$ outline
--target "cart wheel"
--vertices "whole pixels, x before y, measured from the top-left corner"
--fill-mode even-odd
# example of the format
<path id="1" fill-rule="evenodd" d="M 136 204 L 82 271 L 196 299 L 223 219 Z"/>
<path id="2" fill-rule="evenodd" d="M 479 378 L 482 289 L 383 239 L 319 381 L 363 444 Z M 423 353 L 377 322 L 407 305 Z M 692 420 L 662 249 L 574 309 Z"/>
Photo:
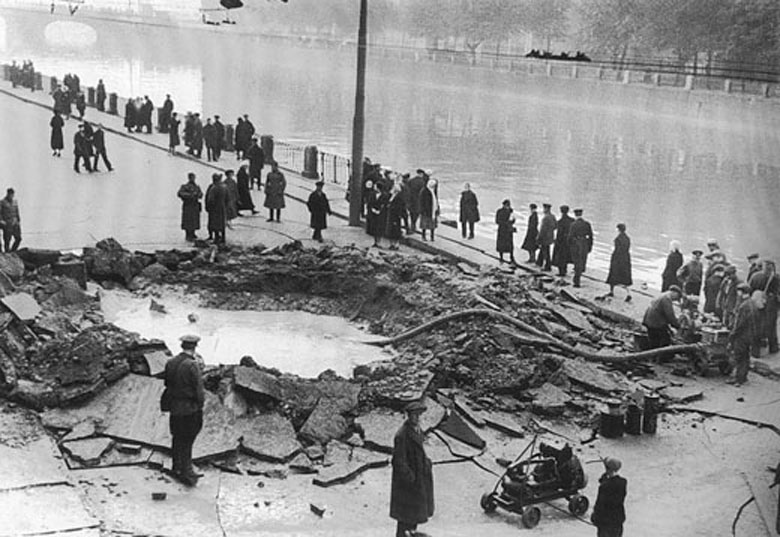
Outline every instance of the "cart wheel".
<path id="1" fill-rule="evenodd" d="M 574 515 L 578 517 L 584 515 L 587 511 L 589 506 L 589 502 L 588 498 L 580 494 L 576 494 L 570 498 L 568 505 L 569 511 Z"/>
<path id="2" fill-rule="evenodd" d="M 524 526 L 529 529 L 533 528 L 538 525 L 541 517 L 541 512 L 539 508 L 535 506 L 531 506 L 524 509 L 522 516 L 522 521 Z"/>
<path id="3" fill-rule="evenodd" d="M 718 368 L 721 374 L 725 376 L 727 376 L 731 374 L 733 370 L 733 366 L 728 360 L 724 360 L 719 363 Z"/>
<path id="4" fill-rule="evenodd" d="M 494 498 L 492 493 L 484 493 L 481 497 L 480 501 L 480 505 L 485 513 L 491 513 L 495 511 L 497 507 L 497 504 Z"/>

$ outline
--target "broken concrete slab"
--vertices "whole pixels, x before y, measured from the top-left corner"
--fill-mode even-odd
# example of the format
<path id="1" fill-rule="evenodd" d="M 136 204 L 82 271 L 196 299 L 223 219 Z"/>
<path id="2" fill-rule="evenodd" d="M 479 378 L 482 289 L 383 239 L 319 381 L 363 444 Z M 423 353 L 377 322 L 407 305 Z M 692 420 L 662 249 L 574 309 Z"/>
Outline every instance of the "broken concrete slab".
<path id="1" fill-rule="evenodd" d="M 94 436 L 96 432 L 96 426 L 95 421 L 88 419 L 79 423 L 61 439 L 61 442 L 66 442 L 83 439 Z"/>
<path id="2" fill-rule="evenodd" d="M 61 251 L 42 249 L 27 248 L 25 247 L 15 252 L 25 265 L 31 269 L 36 269 L 42 266 L 48 265 L 57 262 L 62 255 Z"/>
<path id="3" fill-rule="evenodd" d="M 113 439 L 105 437 L 92 438 L 70 441 L 62 444 L 62 449 L 68 453 L 75 460 L 87 467 L 94 467 L 100 464 L 102 456 L 112 449 L 114 443 Z"/>
<path id="4" fill-rule="evenodd" d="M 0 273 L 6 275 L 10 280 L 18 282 L 24 274 L 25 267 L 21 258 L 16 253 L 0 253 Z"/>
<path id="5" fill-rule="evenodd" d="M 30 535 L 73 531 L 99 527 L 100 522 L 86 511 L 82 503 L 78 490 L 69 485 L 53 485 L 4 491 L 0 491 L 0 526 L 3 535 Z M 20 516 L 20 513 L 34 514 L 36 516 Z"/>
<path id="6" fill-rule="evenodd" d="M 549 383 L 545 383 L 540 388 L 530 391 L 533 396 L 532 406 L 532 410 L 536 413 L 549 416 L 557 416 L 563 414 L 567 404 L 572 400 L 571 396 L 559 387 Z"/>
<path id="7" fill-rule="evenodd" d="M 640 379 L 638 382 L 639 385 L 648 390 L 652 392 L 658 391 L 669 386 L 669 383 L 667 382 L 655 379 Z"/>
<path id="8" fill-rule="evenodd" d="M 675 403 L 684 403 L 698 400 L 703 398 L 703 390 L 697 388 L 681 386 L 683 387 L 667 387 L 660 390 L 660 394 L 667 399 Z"/>
<path id="9" fill-rule="evenodd" d="M 486 444 L 485 440 L 480 437 L 464 420 L 460 415 L 454 412 L 450 412 L 443 422 L 438 426 L 437 430 L 441 431 L 452 437 L 478 449 L 483 449 Z"/>
<path id="10" fill-rule="evenodd" d="M 485 420 L 477 411 L 473 410 L 467 402 L 466 399 L 461 396 L 455 396 L 453 402 L 455 408 L 459 412 L 470 422 L 476 426 L 481 428 L 485 426 Z"/>
<path id="11" fill-rule="evenodd" d="M 583 313 L 564 304 L 552 304 L 550 307 L 550 311 L 563 320 L 570 326 L 581 331 L 592 331 L 593 327 Z"/>
<path id="12" fill-rule="evenodd" d="M 66 481 L 65 473 L 66 469 L 61 462 L 59 452 L 51 439 L 44 434 L 39 438 L 23 445 L 14 446 L 0 445 L 0 490 L 5 490 L 61 483 Z"/>
<path id="13" fill-rule="evenodd" d="M 14 293 L 6 296 L 0 299 L 0 302 L 21 321 L 26 322 L 34 320 L 41 312 L 41 308 L 34 297 L 26 293 Z"/>
<path id="14" fill-rule="evenodd" d="M 296 437 L 295 431 L 289 420 L 276 413 L 269 413 L 261 415 L 236 419 L 234 429 L 240 440 L 241 450 L 261 459 L 272 462 L 287 462 L 300 452 L 301 447 Z"/>
<path id="15" fill-rule="evenodd" d="M 319 472 L 314 466 L 311 460 L 307 455 L 303 453 L 298 453 L 289 463 L 289 469 L 294 472 L 304 474 L 311 474 Z"/>
<path id="16" fill-rule="evenodd" d="M 615 380 L 611 375 L 594 364 L 585 361 L 580 359 L 573 360 L 568 358 L 563 365 L 564 371 L 571 381 L 588 389 L 607 394 L 617 391 L 624 391 L 628 388 L 625 383 L 621 383 Z"/>
<path id="17" fill-rule="evenodd" d="M 374 450 L 386 453 L 391 453 L 393 448 L 394 436 L 405 420 L 405 414 L 385 409 L 379 408 L 355 418 L 355 424 L 361 427 L 365 434 L 365 446 Z M 420 426 L 425 433 L 440 425 L 446 414 L 446 410 L 442 405 L 427 397 L 425 403 L 428 409 L 421 415 Z"/>
<path id="18" fill-rule="evenodd" d="M 510 436 L 518 438 L 525 438 L 525 432 L 523 426 L 519 423 L 507 417 L 502 416 L 496 413 L 485 413 L 484 418 L 487 426 Z"/>
<path id="19" fill-rule="evenodd" d="M 341 438 L 347 433 L 349 425 L 347 421 L 340 413 L 340 409 L 343 405 L 338 400 L 322 398 L 317 404 L 315 408 L 299 431 L 302 437 L 309 441 L 324 444 L 331 440 Z"/>
<path id="20" fill-rule="evenodd" d="M 251 367 L 239 366 L 234 369 L 234 381 L 236 385 L 258 395 L 265 396 L 278 400 L 282 400 L 282 392 L 276 377 L 270 374 Z"/>
<path id="21" fill-rule="evenodd" d="M 313 484 L 322 487 L 328 487 L 349 482 L 367 470 L 387 466 L 390 462 L 389 458 L 361 448 L 353 448 L 351 457 L 348 461 L 339 463 L 322 469 L 313 480 Z"/>
<path id="22" fill-rule="evenodd" d="M 147 365 L 149 370 L 149 375 L 153 377 L 160 377 L 164 372 L 166 364 L 171 357 L 163 351 L 157 350 L 143 354 L 143 358 Z"/>

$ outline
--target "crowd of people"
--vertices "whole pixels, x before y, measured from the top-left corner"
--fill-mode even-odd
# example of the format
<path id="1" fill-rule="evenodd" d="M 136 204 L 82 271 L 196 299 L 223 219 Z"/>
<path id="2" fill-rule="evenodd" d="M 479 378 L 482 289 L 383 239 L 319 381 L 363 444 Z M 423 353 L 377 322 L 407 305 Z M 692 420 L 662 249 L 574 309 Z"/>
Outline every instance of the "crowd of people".
<path id="1" fill-rule="evenodd" d="M 73 168 L 76 173 L 80 173 L 81 163 L 87 171 L 91 173 L 100 171 L 99 164 L 100 158 L 109 172 L 115 170 L 107 156 L 105 132 L 101 123 L 93 124 L 87 121 L 78 124 L 78 129 L 73 138 L 73 149 L 74 159 Z M 59 110 L 55 108 L 49 124 L 51 129 L 50 140 L 50 146 L 52 150 L 52 156 L 61 157 L 64 146 L 64 139 L 63 130 L 65 121 Z"/>
<path id="2" fill-rule="evenodd" d="M 31 60 L 24 60 L 20 66 L 15 59 L 13 60 L 10 67 L 9 77 L 13 88 L 19 86 L 28 88 L 32 91 L 35 91 L 36 87 L 34 64 Z"/>

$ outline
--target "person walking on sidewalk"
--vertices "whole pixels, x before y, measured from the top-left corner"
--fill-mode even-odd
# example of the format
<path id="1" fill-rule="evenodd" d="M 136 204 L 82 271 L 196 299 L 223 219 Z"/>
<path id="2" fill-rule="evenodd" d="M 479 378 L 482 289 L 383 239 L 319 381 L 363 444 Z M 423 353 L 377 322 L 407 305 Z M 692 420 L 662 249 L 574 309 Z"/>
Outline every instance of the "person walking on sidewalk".
<path id="1" fill-rule="evenodd" d="M 238 199 L 238 205 L 239 215 L 241 210 L 250 210 L 253 215 L 258 214 L 251 196 L 250 189 L 250 179 L 248 169 L 248 163 L 242 162 L 237 175 Z"/>
<path id="2" fill-rule="evenodd" d="M 208 188 L 205 195 L 205 207 L 208 214 L 208 225 L 209 237 L 217 245 L 225 243 L 225 231 L 227 220 L 227 200 L 228 196 L 226 187 L 222 182 L 222 175 L 215 172 L 212 176 L 212 183 Z"/>
<path id="3" fill-rule="evenodd" d="M 98 124 L 92 135 L 92 144 L 94 148 L 94 156 L 93 167 L 94 171 L 99 171 L 98 166 L 99 158 L 101 157 L 109 172 L 113 171 L 113 168 L 107 156 L 105 142 L 105 135 L 102 124 Z"/>
<path id="4" fill-rule="evenodd" d="M 418 525 L 427 522 L 434 513 L 434 489 L 432 463 L 425 453 L 424 446 L 425 436 L 420 425 L 420 417 L 426 410 L 425 404 L 419 400 L 405 406 L 406 419 L 395 435 L 392 459 L 391 495 L 390 504 L 390 516 L 397 521 L 396 537 L 409 537 L 414 536 Z"/>
<path id="5" fill-rule="evenodd" d="M 616 286 L 623 286 L 626 290 L 626 294 L 625 301 L 629 303 L 632 299 L 630 289 L 632 283 L 632 271 L 630 253 L 630 239 L 626 233 L 626 225 L 620 222 L 617 226 L 618 234 L 614 240 L 614 249 L 611 257 L 609 273 L 606 282 L 610 286 L 610 290 L 606 297 L 614 297 L 614 290 Z"/>
<path id="6" fill-rule="evenodd" d="M 180 143 L 180 138 L 179 131 L 180 121 L 177 116 L 177 112 L 173 112 L 170 117 L 168 121 L 169 147 L 168 151 L 172 155 L 176 153 L 176 148 Z"/>
<path id="7" fill-rule="evenodd" d="M 182 185 L 178 191 L 177 195 L 182 201 L 181 229 L 185 231 L 185 240 L 189 241 L 193 241 L 197 238 L 195 232 L 200 229 L 201 200 L 203 197 L 203 193 L 200 187 L 195 182 L 196 177 L 195 173 L 190 172 L 188 175 L 188 182 Z"/>
<path id="8" fill-rule="evenodd" d="M 265 195 L 264 206 L 269 209 L 269 215 L 268 222 L 280 222 L 281 209 L 286 207 L 285 202 L 286 179 L 284 175 L 278 168 L 278 163 L 275 161 L 271 161 L 271 171 L 267 174 L 265 188 Z"/>
<path id="9" fill-rule="evenodd" d="M 581 274 L 585 272 L 588 254 L 591 252 L 593 244 L 593 233 L 591 225 L 582 217 L 583 209 L 574 209 L 575 219 L 571 226 L 568 241 L 574 268 L 573 287 L 578 288 L 581 286 Z"/>
<path id="10" fill-rule="evenodd" d="M 463 192 L 461 193 L 460 204 L 460 211 L 459 220 L 461 224 L 462 234 L 462 238 L 474 239 L 474 233 L 475 223 L 479 222 L 480 218 L 478 207 L 478 200 L 474 192 L 472 191 L 469 183 L 465 183 Z"/>
<path id="11" fill-rule="evenodd" d="M 87 137 L 84 124 L 80 124 L 77 131 L 74 136 L 74 171 L 80 174 L 80 162 L 83 160 L 84 165 L 88 172 L 93 172 L 89 157 L 91 154 L 91 143 Z"/>
<path id="12" fill-rule="evenodd" d="M 195 472 L 192 463 L 192 447 L 203 425 L 203 408 L 205 400 L 205 390 L 201 371 L 196 360 L 195 350 L 200 337 L 192 335 L 186 335 L 181 338 L 182 352 L 166 363 L 164 374 L 165 387 L 170 396 L 169 425 L 172 438 L 172 473 L 187 486 L 195 486 L 201 475 Z"/>
<path id="13" fill-rule="evenodd" d="M 17 250 L 22 239 L 21 234 L 20 217 L 20 213 L 17 200 L 15 198 L 15 192 L 13 188 L 7 188 L 6 197 L 0 200 L 0 227 L 3 233 L 3 244 L 5 252 L 12 252 Z M 13 243 L 10 242 L 13 238 Z"/>
<path id="14" fill-rule="evenodd" d="M 332 214 L 328 199 L 323 191 L 324 181 L 319 181 L 315 183 L 315 189 L 310 195 L 307 202 L 307 207 L 310 213 L 310 227 L 314 230 L 312 239 L 323 243 L 322 230 L 327 228 L 327 216 Z"/>
<path id="15" fill-rule="evenodd" d="M 535 253 L 538 246 L 537 240 L 538 236 L 538 222 L 537 205 L 532 202 L 529 206 L 530 213 L 528 220 L 526 233 L 521 248 L 529 253 L 527 263 L 534 263 L 536 259 L 536 255 Z"/>
<path id="16" fill-rule="evenodd" d="M 53 151 L 52 156 L 60 157 L 62 149 L 64 149 L 64 143 L 63 132 L 64 122 L 58 110 L 55 107 L 50 123 L 51 130 L 50 143 L 52 151 Z"/>
<path id="17" fill-rule="evenodd" d="M 551 255 L 551 247 L 555 241 L 554 237 L 557 224 L 555 217 L 551 212 L 551 203 L 543 203 L 543 214 L 537 240 L 539 252 L 536 262 L 537 266 L 541 267 L 543 271 L 551 271 L 552 260 Z"/>
<path id="18" fill-rule="evenodd" d="M 513 235 L 515 232 L 515 219 L 509 198 L 502 201 L 502 207 L 497 210 L 495 217 L 495 222 L 498 226 L 497 231 L 496 248 L 500 258 L 500 262 L 504 263 L 504 254 L 509 253 L 511 263 L 515 266 Z"/>
<path id="19" fill-rule="evenodd" d="M 603 462 L 606 471 L 599 479 L 599 486 L 597 498 L 591 516 L 591 522 L 597 527 L 597 537 L 623 537 L 623 525 L 626 519 L 624 503 L 627 490 L 627 480 L 617 474 L 622 465 L 618 458 L 606 457 Z"/>

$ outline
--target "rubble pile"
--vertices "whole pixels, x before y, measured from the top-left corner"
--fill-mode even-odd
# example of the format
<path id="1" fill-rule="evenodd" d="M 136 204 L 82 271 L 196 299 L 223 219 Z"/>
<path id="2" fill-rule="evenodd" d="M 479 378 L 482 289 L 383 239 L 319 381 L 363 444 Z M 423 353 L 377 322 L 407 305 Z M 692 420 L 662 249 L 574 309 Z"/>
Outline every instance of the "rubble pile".
<path id="1" fill-rule="evenodd" d="M 76 256 L 47 251 L 25 251 L 0 258 L 1 288 L 7 297 L 21 293 L 28 296 L 0 313 L 0 368 L 6 397 L 36 409 L 62 407 L 44 413 L 44 423 L 55 433 L 70 465 L 164 464 L 169 440 L 165 419 L 158 406 L 162 370 L 170 352 L 161 341 L 147 341 L 103 321 L 97 296 L 84 291 L 88 280 L 109 288 L 119 285 L 152 299 L 166 288 L 175 287 L 200 298 L 201 306 L 237 310 L 294 310 L 342 316 L 363 323 L 371 332 L 391 338 L 441 316 L 476 307 L 505 312 L 539 331 L 591 352 L 627 352 L 633 326 L 603 318 L 597 308 L 579 302 L 544 277 L 511 275 L 499 269 L 480 270 L 441 258 L 426 258 L 351 248 L 306 249 L 296 242 L 277 248 L 201 248 L 188 251 L 129 252 L 110 238 Z M 235 472 L 319 472 L 319 485 L 329 486 L 386 463 L 393 432 L 404 419 L 399 411 L 407 401 L 428 397 L 431 420 L 425 428 L 460 437 L 466 451 L 485 444 L 470 428 L 489 427 L 511 436 L 523 436 L 533 414 L 590 427 L 604 399 L 636 389 L 623 373 L 558 353 L 543 340 L 485 317 L 452 321 L 395 344 L 395 358 L 356 367 L 352 380 L 340 378 L 328 370 L 313 380 L 258 366 L 248 355 L 238 365 L 207 368 L 204 374 L 208 394 L 204 429 L 195 447 L 196 457 Z"/>

